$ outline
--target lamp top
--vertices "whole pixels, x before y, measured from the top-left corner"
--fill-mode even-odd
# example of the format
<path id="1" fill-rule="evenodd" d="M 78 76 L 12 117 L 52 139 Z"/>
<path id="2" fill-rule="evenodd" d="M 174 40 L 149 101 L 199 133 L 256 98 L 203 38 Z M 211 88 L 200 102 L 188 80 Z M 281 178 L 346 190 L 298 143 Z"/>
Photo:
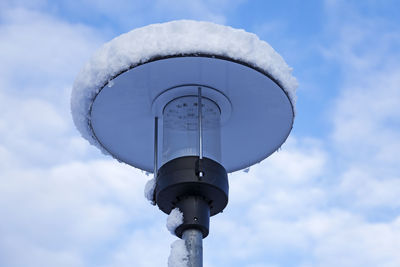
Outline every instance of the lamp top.
<path id="1" fill-rule="evenodd" d="M 104 152 L 125 163 L 149 172 L 153 171 L 153 134 L 154 117 L 159 115 L 159 105 L 175 97 L 193 94 L 199 86 L 205 88 L 204 95 L 217 103 L 222 110 L 221 140 L 222 165 L 230 172 L 245 168 L 263 160 L 279 148 L 288 136 L 292 128 L 294 115 L 296 80 L 291 74 L 291 69 L 277 52 L 267 43 L 261 40 L 254 34 L 229 27 L 207 22 L 182 20 L 159 24 L 155 24 L 136 29 L 112 40 L 101 47 L 79 73 L 74 83 L 71 100 L 71 107 L 74 123 L 84 138 Z"/>

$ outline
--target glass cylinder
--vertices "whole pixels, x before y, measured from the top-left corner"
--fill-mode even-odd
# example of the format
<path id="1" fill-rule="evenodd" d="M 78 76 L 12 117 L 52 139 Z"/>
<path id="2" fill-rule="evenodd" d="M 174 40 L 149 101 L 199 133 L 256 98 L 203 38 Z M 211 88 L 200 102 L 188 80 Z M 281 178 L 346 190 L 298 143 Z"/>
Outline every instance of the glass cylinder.
<path id="1" fill-rule="evenodd" d="M 163 137 L 162 164 L 166 163 L 171 160 L 179 157 L 190 156 L 199 156 L 200 137 L 199 130 L 198 102 L 199 96 L 183 96 L 170 101 L 165 107 L 163 111 Z M 221 114 L 218 105 L 213 101 L 207 98 L 202 97 L 201 101 L 202 105 L 202 114 L 201 118 L 202 122 L 202 152 L 203 156 L 221 163 L 220 124 L 220 118 Z"/>

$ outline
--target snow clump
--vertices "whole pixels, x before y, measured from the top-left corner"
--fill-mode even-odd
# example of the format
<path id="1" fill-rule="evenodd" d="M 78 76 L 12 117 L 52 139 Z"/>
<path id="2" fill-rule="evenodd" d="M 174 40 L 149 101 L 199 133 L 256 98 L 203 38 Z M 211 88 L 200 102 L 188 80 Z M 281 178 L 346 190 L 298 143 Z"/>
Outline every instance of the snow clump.
<path id="1" fill-rule="evenodd" d="M 189 257 L 185 242 L 185 241 L 180 239 L 175 241 L 171 244 L 171 251 L 168 260 L 168 267 L 187 267 L 188 263 Z M 178 209 L 180 208 L 176 208 L 172 210 L 167 219 L 167 229 L 175 236 L 175 231 L 177 227 L 183 223 L 183 213 Z"/>
<path id="2" fill-rule="evenodd" d="M 175 231 L 177 227 L 181 225 L 183 222 L 183 213 L 178 209 L 180 208 L 176 208 L 174 209 L 173 209 L 167 218 L 167 229 L 174 235 L 175 235 Z"/>
<path id="3" fill-rule="evenodd" d="M 185 241 L 180 239 L 178 240 L 177 240 L 171 244 L 171 251 L 168 260 L 168 267 L 187 267 L 188 265 L 189 257 L 185 242 Z"/>
<path id="4" fill-rule="evenodd" d="M 156 204 L 154 198 L 154 192 L 156 185 L 156 180 L 157 179 L 153 178 L 148 181 L 147 182 L 145 186 L 144 194 L 147 200 L 153 205 L 155 205 Z"/>

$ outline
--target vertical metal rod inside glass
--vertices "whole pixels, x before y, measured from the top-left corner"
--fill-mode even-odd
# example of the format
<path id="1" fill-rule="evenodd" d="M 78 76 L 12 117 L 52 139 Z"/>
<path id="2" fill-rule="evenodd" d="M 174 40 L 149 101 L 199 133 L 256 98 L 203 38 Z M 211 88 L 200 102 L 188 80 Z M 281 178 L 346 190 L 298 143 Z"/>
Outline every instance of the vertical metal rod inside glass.
<path id="1" fill-rule="evenodd" d="M 199 158 L 202 159 L 203 157 L 202 136 L 203 138 L 202 133 L 202 94 L 201 87 L 198 87 L 198 124 L 199 142 Z"/>
<path id="2" fill-rule="evenodd" d="M 157 176 L 158 166 L 158 117 L 155 117 L 154 122 L 154 178 L 158 177 Z"/>

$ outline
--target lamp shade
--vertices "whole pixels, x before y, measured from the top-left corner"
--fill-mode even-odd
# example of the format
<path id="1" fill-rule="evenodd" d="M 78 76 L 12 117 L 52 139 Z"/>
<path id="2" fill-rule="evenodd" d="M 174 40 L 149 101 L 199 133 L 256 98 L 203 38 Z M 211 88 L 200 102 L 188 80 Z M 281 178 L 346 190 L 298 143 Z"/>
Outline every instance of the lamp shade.
<path id="1" fill-rule="evenodd" d="M 154 118 L 159 116 L 161 132 L 158 141 L 162 150 L 159 161 L 164 163 L 173 158 L 185 155 L 198 155 L 195 117 L 194 108 L 198 87 L 203 89 L 204 139 L 204 155 L 218 162 L 229 172 L 245 168 L 263 160 L 279 148 L 289 135 L 293 125 L 296 81 L 291 75 L 291 70 L 279 55 L 266 43 L 253 34 L 212 23 L 189 21 L 175 21 L 167 23 L 146 26 L 116 38 L 99 50 L 81 72 L 75 82 L 72 95 L 72 111 L 75 124 L 85 138 L 104 152 L 123 162 L 149 172 L 153 172 Z"/>

